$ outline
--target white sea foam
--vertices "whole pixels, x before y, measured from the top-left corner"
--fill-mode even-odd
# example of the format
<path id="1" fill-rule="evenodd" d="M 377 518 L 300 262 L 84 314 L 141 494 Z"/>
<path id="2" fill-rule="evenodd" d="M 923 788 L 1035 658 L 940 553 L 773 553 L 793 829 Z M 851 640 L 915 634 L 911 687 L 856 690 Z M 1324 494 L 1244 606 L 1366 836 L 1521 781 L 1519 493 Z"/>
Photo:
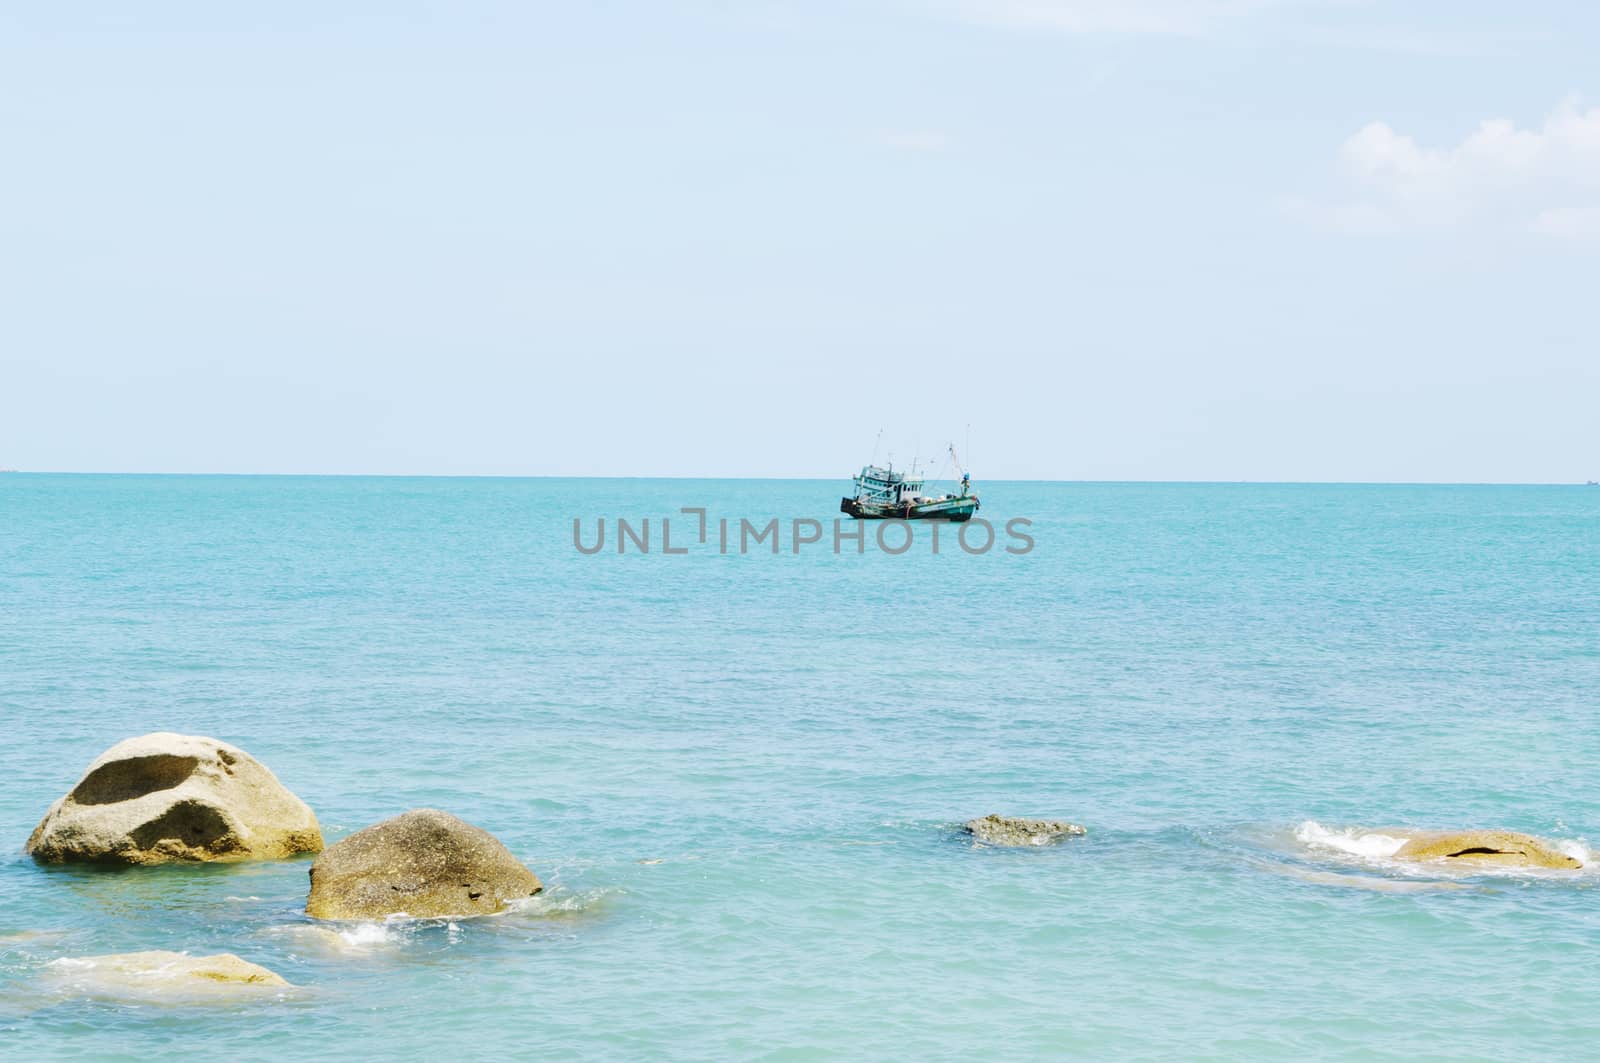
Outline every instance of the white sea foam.
<path id="1" fill-rule="evenodd" d="M 383 923 L 360 923 L 339 929 L 336 933 L 351 947 L 366 948 L 386 946 L 395 943 L 397 936 L 397 928 L 391 923 L 387 921 Z"/>
<path id="2" fill-rule="evenodd" d="M 1595 863 L 1592 851 L 1584 844 L 1575 840 L 1559 840 L 1554 843 L 1557 850 L 1579 861 L 1585 870 L 1593 868 Z"/>
<path id="3" fill-rule="evenodd" d="M 507 913 L 528 917 L 539 918 L 581 916 L 599 914 L 616 896 L 620 896 L 623 891 L 615 887 L 607 888 L 597 888 L 571 893 L 563 891 L 549 891 L 533 896 L 507 902 Z"/>
<path id="4" fill-rule="evenodd" d="M 1354 827 L 1337 830 L 1329 830 L 1316 822 L 1308 820 L 1299 825 L 1295 832 L 1296 839 L 1307 846 L 1334 850 L 1356 856 L 1372 859 L 1380 859 L 1392 856 L 1407 842 L 1404 838 Z"/>
<path id="5" fill-rule="evenodd" d="M 370 954 L 397 947 L 403 943 L 404 933 L 401 927 L 393 924 L 376 922 L 363 922 L 343 925 L 323 926 L 301 925 L 271 928 L 263 933 L 289 938 L 297 948 L 319 954 L 335 956 L 356 956 Z"/>

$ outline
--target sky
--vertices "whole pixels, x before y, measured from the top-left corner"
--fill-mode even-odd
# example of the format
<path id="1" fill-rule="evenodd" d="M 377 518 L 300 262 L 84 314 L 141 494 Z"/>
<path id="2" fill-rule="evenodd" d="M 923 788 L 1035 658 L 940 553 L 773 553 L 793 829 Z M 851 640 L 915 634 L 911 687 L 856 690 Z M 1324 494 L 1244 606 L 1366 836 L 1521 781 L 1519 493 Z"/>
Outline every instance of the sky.
<path id="1" fill-rule="evenodd" d="M 0 9 L 0 467 L 68 471 L 848 477 L 871 457 L 937 457 L 954 440 L 975 479 L 1563 482 L 1600 477 L 1600 4 L 1435 0 L 683 0 L 223 5 L 153 1 L 144 4 L 15 2 Z"/>

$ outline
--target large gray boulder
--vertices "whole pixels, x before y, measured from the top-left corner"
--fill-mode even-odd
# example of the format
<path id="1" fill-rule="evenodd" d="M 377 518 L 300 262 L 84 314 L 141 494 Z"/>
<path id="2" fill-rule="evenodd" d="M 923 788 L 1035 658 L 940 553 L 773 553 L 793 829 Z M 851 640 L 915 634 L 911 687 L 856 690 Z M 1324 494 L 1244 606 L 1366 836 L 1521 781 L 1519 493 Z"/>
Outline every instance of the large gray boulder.
<path id="1" fill-rule="evenodd" d="M 1504 830 L 1471 830 L 1458 832 L 1394 832 L 1408 840 L 1394 855 L 1394 859 L 1419 862 L 1443 862 L 1458 865 L 1479 865 L 1563 869 L 1577 869 L 1583 866 L 1580 860 L 1557 849 L 1548 841 L 1529 835 Z"/>
<path id="2" fill-rule="evenodd" d="M 1012 847 L 1041 846 L 1056 843 L 1066 838 L 1086 834 L 1084 826 L 1064 821 L 1009 817 L 992 814 L 985 817 L 967 822 L 963 829 L 977 840 L 987 845 Z"/>
<path id="3" fill-rule="evenodd" d="M 504 911 L 508 902 L 538 894 L 543 884 L 491 834 L 434 808 L 410 811 L 352 834 L 324 851 L 310 869 L 310 893 L 305 911 L 318 919 L 381 919 L 393 914 L 420 918 L 486 915 Z"/>
<path id="4" fill-rule="evenodd" d="M 264 766 L 239 748 L 213 738 L 157 732 L 118 743 L 95 760 L 72 790 L 54 804 L 29 838 L 24 851 L 43 863 L 88 862 L 147 865 L 175 861 L 204 861 L 279 858 L 322 849 L 322 836 L 314 813 Z"/>

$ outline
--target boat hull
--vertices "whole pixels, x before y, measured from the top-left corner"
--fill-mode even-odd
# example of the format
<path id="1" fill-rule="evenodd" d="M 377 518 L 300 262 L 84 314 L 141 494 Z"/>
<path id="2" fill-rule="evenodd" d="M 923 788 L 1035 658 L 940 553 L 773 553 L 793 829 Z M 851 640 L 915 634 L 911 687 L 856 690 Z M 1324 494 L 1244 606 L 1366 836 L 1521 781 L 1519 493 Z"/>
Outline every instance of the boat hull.
<path id="1" fill-rule="evenodd" d="M 840 511 L 856 519 L 941 520 L 951 522 L 964 522 L 970 520 L 979 507 L 979 499 L 969 496 L 914 504 L 894 505 L 875 503 L 864 503 L 856 499 L 847 497 L 841 499 Z"/>

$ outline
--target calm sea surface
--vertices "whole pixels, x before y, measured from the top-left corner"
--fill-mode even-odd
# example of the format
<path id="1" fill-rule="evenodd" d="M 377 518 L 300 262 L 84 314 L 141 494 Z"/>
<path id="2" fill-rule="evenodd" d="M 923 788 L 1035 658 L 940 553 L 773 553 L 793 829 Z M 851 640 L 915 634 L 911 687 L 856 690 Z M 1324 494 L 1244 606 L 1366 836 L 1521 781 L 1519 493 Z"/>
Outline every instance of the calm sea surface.
<path id="1" fill-rule="evenodd" d="M 1504 826 L 1600 849 L 1600 488 L 982 483 L 985 517 L 1033 519 L 1031 554 L 930 552 L 924 535 L 902 556 L 809 546 L 800 553 L 718 554 L 716 518 L 833 518 L 845 482 L 4 475 L 0 493 L 0 1056 L 129 1058 L 197 1048 L 222 1057 L 748 1059 L 1294 1058 L 1592 1056 L 1600 1040 L 1600 870 L 1440 877 L 1390 864 L 1362 828 Z M 303 915 L 308 861 L 109 872 L 39 868 L 20 853 L 30 829 L 98 753 L 119 739 L 159 729 L 220 737 L 256 755 L 316 810 L 330 840 L 412 807 L 441 807 L 495 833 L 548 884 L 533 906 L 500 918 L 317 929 Z M 300 987 L 276 1000 L 205 1006 L 118 1002 L 51 988 L 59 958 L 155 948 L 241 954 Z M 701 547 L 690 516 L 672 522 L 688 556 L 576 552 L 572 520 L 659 519 L 684 506 L 707 507 L 714 529 Z M 1091 833 L 1054 849 L 975 848 L 954 827 L 988 811 L 1073 818 Z"/>

